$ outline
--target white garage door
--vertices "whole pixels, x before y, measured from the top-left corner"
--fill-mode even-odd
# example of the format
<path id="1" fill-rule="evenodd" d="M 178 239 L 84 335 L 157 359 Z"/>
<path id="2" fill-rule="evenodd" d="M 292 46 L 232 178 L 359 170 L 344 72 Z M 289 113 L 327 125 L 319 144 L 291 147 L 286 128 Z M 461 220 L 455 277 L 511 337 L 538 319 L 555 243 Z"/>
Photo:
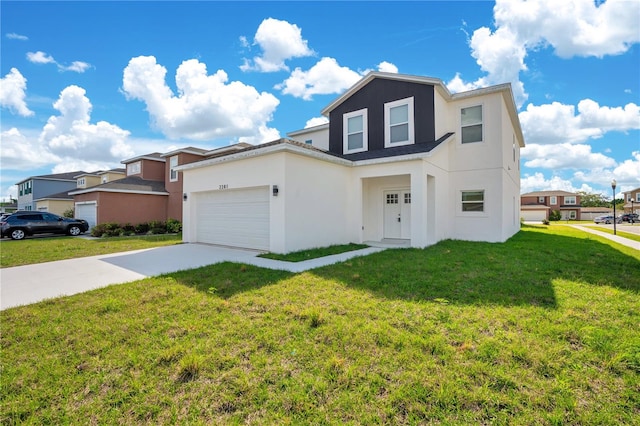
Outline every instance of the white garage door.
<path id="1" fill-rule="evenodd" d="M 198 242 L 264 250 L 269 250 L 269 229 L 270 223 L 269 216 L 269 186 L 237 190 L 225 190 L 200 193 L 196 195 L 196 238 Z"/>
<path id="2" fill-rule="evenodd" d="M 546 211 L 544 210 L 521 210 L 521 217 L 522 217 L 524 221 L 538 221 L 538 222 L 542 221 L 546 219 Z"/>
<path id="3" fill-rule="evenodd" d="M 97 202 L 91 202 L 89 203 L 75 203 L 75 212 L 74 216 L 79 219 L 85 219 L 89 224 L 90 231 L 92 227 L 96 226 L 97 218 Z"/>

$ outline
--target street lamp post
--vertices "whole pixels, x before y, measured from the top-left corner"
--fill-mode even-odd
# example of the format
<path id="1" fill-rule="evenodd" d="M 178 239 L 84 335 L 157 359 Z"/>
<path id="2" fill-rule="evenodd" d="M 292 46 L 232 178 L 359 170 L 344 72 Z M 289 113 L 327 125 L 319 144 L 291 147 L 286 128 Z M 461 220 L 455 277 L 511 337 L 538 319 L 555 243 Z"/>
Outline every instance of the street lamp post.
<path id="1" fill-rule="evenodd" d="M 614 178 L 611 182 L 611 186 L 613 191 L 613 221 L 614 235 L 617 235 L 616 228 L 616 212 L 615 193 L 616 186 L 617 182 Z"/>
<path id="2" fill-rule="evenodd" d="M 634 221 L 634 201 L 632 197 L 631 202 L 631 212 L 630 221 L 633 225 Z"/>

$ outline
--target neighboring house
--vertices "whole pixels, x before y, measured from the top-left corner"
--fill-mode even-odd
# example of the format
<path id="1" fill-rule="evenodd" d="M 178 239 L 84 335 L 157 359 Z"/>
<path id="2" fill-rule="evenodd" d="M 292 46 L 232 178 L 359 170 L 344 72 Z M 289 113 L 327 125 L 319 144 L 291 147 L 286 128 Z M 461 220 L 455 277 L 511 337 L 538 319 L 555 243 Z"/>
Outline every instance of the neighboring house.
<path id="1" fill-rule="evenodd" d="M 624 213 L 633 213 L 640 214 L 640 187 L 627 192 L 623 192 L 623 199 L 625 200 L 624 209 Z"/>
<path id="2" fill-rule="evenodd" d="M 601 216 L 612 215 L 613 213 L 613 209 L 608 207 L 581 207 L 581 210 L 580 214 L 581 220 L 593 220 L 597 217 Z"/>
<path id="3" fill-rule="evenodd" d="M 69 191 L 65 191 L 55 194 L 51 194 L 45 197 L 40 198 L 35 200 L 36 204 L 36 210 L 46 212 L 55 213 L 53 214 L 63 215 L 66 210 L 73 209 L 74 205 L 73 197 L 69 195 Z"/>
<path id="4" fill-rule="evenodd" d="M 84 171 L 77 171 L 73 172 L 46 175 L 32 176 L 17 183 L 18 191 L 18 198 L 17 203 L 18 210 L 37 210 L 36 200 L 44 198 L 52 194 L 57 194 L 61 192 L 72 190 L 76 188 L 76 181 L 75 176 L 84 173 Z"/>
<path id="5" fill-rule="evenodd" d="M 520 202 L 521 218 L 526 221 L 538 221 L 549 220 L 551 211 L 559 211 L 563 220 L 581 220 L 581 198 L 579 194 L 559 190 L 557 191 L 541 191 L 525 193 L 520 196 Z"/>
<path id="6" fill-rule="evenodd" d="M 76 176 L 76 180 L 77 188 L 87 188 L 110 182 L 116 180 L 126 177 L 126 170 L 123 168 L 114 169 L 103 171 L 98 171 L 91 173 L 84 173 Z"/>
<path id="7" fill-rule="evenodd" d="M 505 84 L 452 95 L 440 79 L 375 72 L 369 74 L 322 111 L 330 123 L 289 134 L 300 142 L 283 139 L 177 167 L 184 179 L 183 238 L 185 242 L 198 242 L 243 247 L 282 253 L 315 247 L 354 242 L 397 242 L 414 247 L 424 247 L 445 239 L 503 242 L 519 231 L 520 151 L 524 141 L 510 84 Z"/>
<path id="8" fill-rule="evenodd" d="M 12 213 L 16 211 L 17 211 L 17 201 L 10 197 L 10 201 L 8 202 L 0 202 L 0 213 Z"/>

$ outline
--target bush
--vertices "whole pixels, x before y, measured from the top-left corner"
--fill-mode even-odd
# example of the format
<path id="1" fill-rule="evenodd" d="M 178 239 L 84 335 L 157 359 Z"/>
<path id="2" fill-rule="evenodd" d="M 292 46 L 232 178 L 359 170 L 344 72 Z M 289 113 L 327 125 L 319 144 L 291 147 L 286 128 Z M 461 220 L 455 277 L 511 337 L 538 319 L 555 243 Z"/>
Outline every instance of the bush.
<path id="1" fill-rule="evenodd" d="M 168 233 L 177 233 L 181 232 L 182 228 L 181 222 L 175 219 L 168 219 L 166 223 L 166 229 Z"/>
<path id="2" fill-rule="evenodd" d="M 559 210 L 555 210 L 550 212 L 549 220 L 552 221 L 558 221 L 562 219 L 562 216 L 560 211 Z"/>
<path id="3" fill-rule="evenodd" d="M 148 223 L 141 223 L 136 225 L 135 226 L 135 232 L 138 234 L 147 234 L 150 228 Z"/>
<path id="4" fill-rule="evenodd" d="M 75 214 L 74 209 L 72 208 L 65 210 L 62 215 L 64 217 L 70 218 L 74 218 Z"/>

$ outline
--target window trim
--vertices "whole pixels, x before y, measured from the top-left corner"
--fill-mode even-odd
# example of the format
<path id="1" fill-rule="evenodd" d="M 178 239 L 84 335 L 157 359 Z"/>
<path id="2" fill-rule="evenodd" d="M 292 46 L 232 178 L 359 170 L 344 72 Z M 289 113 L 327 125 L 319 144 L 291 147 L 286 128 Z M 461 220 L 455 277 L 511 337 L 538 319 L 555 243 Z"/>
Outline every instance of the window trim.
<path id="1" fill-rule="evenodd" d="M 465 106 L 460 108 L 458 118 L 459 116 L 460 130 L 460 145 L 466 145 L 476 143 L 483 143 L 485 140 L 484 136 L 484 132 L 485 128 L 484 123 L 485 116 L 484 115 L 484 104 L 475 104 L 473 105 Z M 480 123 L 469 124 L 465 125 L 462 124 L 462 111 L 473 108 L 476 108 L 479 107 L 481 111 L 481 118 Z M 472 141 L 466 142 L 463 141 L 463 129 L 467 127 L 476 126 L 479 124 L 481 127 L 481 136 L 480 140 L 476 141 Z"/>
<path id="2" fill-rule="evenodd" d="M 550 200 L 549 204 L 552 205 L 557 205 L 557 196 L 550 196 Z"/>
<path id="3" fill-rule="evenodd" d="M 179 180 L 178 177 L 178 172 L 174 169 L 178 166 L 179 160 L 178 162 L 179 156 L 177 155 L 169 157 L 169 169 L 170 167 L 169 173 L 169 181 L 171 182 L 175 182 Z"/>
<path id="4" fill-rule="evenodd" d="M 368 150 L 368 108 L 358 110 L 354 111 L 343 114 L 343 153 L 348 154 L 366 151 Z M 362 115 L 363 119 L 363 127 L 362 131 L 363 135 L 363 143 L 361 148 L 352 149 L 348 149 L 348 123 L 349 119 Z"/>
<path id="5" fill-rule="evenodd" d="M 128 163 L 126 168 L 127 172 L 127 176 L 135 175 L 141 173 L 141 161 L 135 161 L 137 162 Z"/>
<path id="6" fill-rule="evenodd" d="M 466 215 L 486 215 L 486 190 L 482 189 L 466 189 L 464 190 L 460 190 L 459 203 L 460 201 L 460 208 L 459 210 L 461 214 Z M 476 203 L 480 203 L 477 201 L 464 201 L 463 198 L 465 193 L 482 193 L 482 210 L 473 210 L 469 211 L 464 209 L 464 204 Z"/>
<path id="7" fill-rule="evenodd" d="M 384 103 L 384 121 L 385 137 L 384 144 L 385 148 L 415 144 L 415 137 L 414 124 L 415 120 L 414 109 L 414 97 L 410 97 L 390 102 Z M 395 142 L 391 142 L 391 125 L 390 120 L 391 116 L 390 112 L 392 108 L 400 107 L 406 105 L 407 105 L 407 113 L 408 139 L 404 141 Z M 399 124 L 405 124 L 404 122 Z"/>
<path id="8" fill-rule="evenodd" d="M 564 205 L 577 205 L 577 197 L 575 196 L 564 196 Z M 568 199 L 572 199 L 572 202 L 569 202 Z"/>

